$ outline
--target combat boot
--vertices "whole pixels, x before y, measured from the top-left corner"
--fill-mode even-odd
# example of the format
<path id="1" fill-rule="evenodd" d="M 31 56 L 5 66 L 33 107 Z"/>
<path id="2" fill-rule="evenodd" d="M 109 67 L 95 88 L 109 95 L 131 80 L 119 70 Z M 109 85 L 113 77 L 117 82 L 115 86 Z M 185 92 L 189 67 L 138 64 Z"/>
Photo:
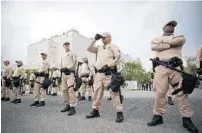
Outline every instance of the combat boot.
<path id="1" fill-rule="evenodd" d="M 91 96 L 88 96 L 88 101 L 92 101 L 92 100 Z"/>
<path id="2" fill-rule="evenodd" d="M 79 91 L 78 94 L 77 99 L 80 99 L 81 97 L 81 93 Z"/>
<path id="3" fill-rule="evenodd" d="M 197 128 L 192 122 L 191 118 L 185 117 L 181 118 L 183 119 L 183 127 L 186 128 L 189 132 L 194 133 L 198 133 L 198 129 Z"/>
<path id="4" fill-rule="evenodd" d="M 79 101 L 86 100 L 85 96 L 83 96 L 79 99 L 77 100 Z"/>
<path id="5" fill-rule="evenodd" d="M 14 103 L 15 104 L 21 103 L 21 99 L 17 99 Z"/>
<path id="6" fill-rule="evenodd" d="M 66 112 L 70 110 L 70 105 L 67 104 L 64 109 L 61 110 L 61 112 Z"/>
<path id="7" fill-rule="evenodd" d="M 41 101 L 37 106 L 36 104 L 36 107 L 40 107 L 45 106 L 45 101 Z"/>
<path id="8" fill-rule="evenodd" d="M 52 96 L 57 96 L 57 93 L 53 93 Z"/>
<path id="9" fill-rule="evenodd" d="M 121 112 L 117 112 L 116 124 L 117 123 L 119 123 L 123 122 L 124 118 L 123 113 Z"/>
<path id="10" fill-rule="evenodd" d="M 159 124 L 163 124 L 163 117 L 160 115 L 154 115 L 151 121 L 146 124 L 149 126 L 155 126 Z"/>
<path id="11" fill-rule="evenodd" d="M 76 112 L 75 107 L 70 107 L 70 109 L 68 115 L 69 116 L 74 115 Z"/>
<path id="12" fill-rule="evenodd" d="M 5 101 L 5 99 L 7 98 L 3 97 L 2 96 L 1 101 Z"/>
<path id="13" fill-rule="evenodd" d="M 4 102 L 5 101 L 10 101 L 10 98 L 5 98 Z"/>
<path id="14" fill-rule="evenodd" d="M 13 103 L 18 99 L 13 99 L 15 100 L 11 101 L 11 103 Z"/>
<path id="15" fill-rule="evenodd" d="M 112 98 L 110 97 L 106 100 L 112 100 Z"/>
<path id="16" fill-rule="evenodd" d="M 95 109 L 93 109 L 93 110 L 90 114 L 85 117 L 88 119 L 93 118 L 100 117 L 99 111 Z"/>
<path id="17" fill-rule="evenodd" d="M 173 100 L 172 102 L 172 97 L 168 97 L 168 104 L 170 105 L 174 105 Z"/>
<path id="18" fill-rule="evenodd" d="M 33 92 L 29 92 L 29 94 L 33 94 Z"/>
<path id="19" fill-rule="evenodd" d="M 39 104 L 39 101 L 35 101 L 29 106 L 35 106 Z"/>

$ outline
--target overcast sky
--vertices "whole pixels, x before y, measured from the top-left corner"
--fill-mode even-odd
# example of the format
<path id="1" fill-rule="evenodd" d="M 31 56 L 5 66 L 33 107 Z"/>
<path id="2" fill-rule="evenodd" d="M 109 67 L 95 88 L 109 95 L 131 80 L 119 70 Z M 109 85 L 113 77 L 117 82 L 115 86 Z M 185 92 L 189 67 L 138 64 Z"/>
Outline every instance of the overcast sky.
<path id="1" fill-rule="evenodd" d="M 53 35 L 67 31 L 73 28 L 77 30 L 86 37 L 91 37 L 100 32 L 107 31 L 112 34 L 112 43 L 118 45 L 123 53 L 127 53 L 136 58 L 140 58 L 144 66 L 147 70 L 151 68 L 151 63 L 148 59 L 153 56 L 153 54 L 150 49 L 150 43 L 152 38 L 162 34 L 162 28 L 167 21 L 171 20 L 175 20 L 179 23 L 176 29 L 176 34 L 184 34 L 187 40 L 187 41 L 183 49 L 183 56 L 195 56 L 197 50 L 202 42 L 202 2 L 106 2 L 37 2 L 1 2 L 1 13 L 2 17 L 1 22 L 2 29 L 1 40 L 2 59 L 8 59 L 12 61 L 22 59 L 26 63 L 27 46 L 44 38 L 48 38 Z"/>

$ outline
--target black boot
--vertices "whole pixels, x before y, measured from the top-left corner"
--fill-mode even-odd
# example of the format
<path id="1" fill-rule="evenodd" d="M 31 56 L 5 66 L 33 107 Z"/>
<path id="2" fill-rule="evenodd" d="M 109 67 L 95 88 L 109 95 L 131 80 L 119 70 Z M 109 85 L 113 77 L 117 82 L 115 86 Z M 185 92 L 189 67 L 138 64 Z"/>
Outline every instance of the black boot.
<path id="1" fill-rule="evenodd" d="M 70 110 L 70 105 L 67 104 L 64 109 L 61 110 L 61 112 L 66 112 Z"/>
<path id="2" fill-rule="evenodd" d="M 112 98 L 110 97 L 106 100 L 112 100 Z"/>
<path id="3" fill-rule="evenodd" d="M 88 101 L 92 101 L 92 100 L 91 96 L 88 96 Z"/>
<path id="4" fill-rule="evenodd" d="M 39 101 L 35 101 L 29 106 L 35 106 L 39 104 Z"/>
<path id="5" fill-rule="evenodd" d="M 14 99 L 14 100 L 10 102 L 12 103 L 16 102 L 16 100 L 18 99 Z"/>
<path id="6" fill-rule="evenodd" d="M 93 118 L 100 117 L 99 111 L 94 109 L 93 110 L 90 114 L 85 117 L 88 119 Z"/>
<path id="7" fill-rule="evenodd" d="M 41 101 L 37 106 L 36 104 L 36 107 L 40 107 L 45 106 L 45 101 Z"/>
<path id="8" fill-rule="evenodd" d="M 163 117 L 159 115 L 154 115 L 151 121 L 146 124 L 149 126 L 155 126 L 159 124 L 163 124 Z"/>
<path id="9" fill-rule="evenodd" d="M 10 101 L 10 98 L 5 98 L 4 102 L 5 101 Z"/>
<path id="10" fill-rule="evenodd" d="M 57 96 L 57 93 L 53 93 L 52 96 Z"/>
<path id="11" fill-rule="evenodd" d="M 174 105 L 174 103 L 172 101 L 172 97 L 168 97 L 168 104 L 170 105 Z"/>
<path id="12" fill-rule="evenodd" d="M 15 104 L 21 103 L 21 99 L 17 99 L 14 103 Z"/>
<path id="13" fill-rule="evenodd" d="M 75 107 L 70 107 L 70 109 L 68 115 L 69 116 L 74 115 L 76 112 Z"/>
<path id="14" fill-rule="evenodd" d="M 86 100 L 85 97 L 86 96 L 82 96 L 79 100 L 78 98 L 79 101 Z"/>
<path id="15" fill-rule="evenodd" d="M 119 123 L 123 122 L 124 116 L 123 118 L 123 113 L 121 112 L 117 112 L 117 115 L 116 122 Z"/>
<path id="16" fill-rule="evenodd" d="M 33 92 L 29 92 L 29 94 L 33 94 Z"/>
<path id="17" fill-rule="evenodd" d="M 187 129 L 189 132 L 194 133 L 198 133 L 198 129 L 196 127 L 192 122 L 191 118 L 185 117 L 181 118 L 183 119 L 183 127 Z"/>
<path id="18" fill-rule="evenodd" d="M 5 99 L 7 98 L 3 97 L 2 96 L 1 101 L 5 101 Z"/>

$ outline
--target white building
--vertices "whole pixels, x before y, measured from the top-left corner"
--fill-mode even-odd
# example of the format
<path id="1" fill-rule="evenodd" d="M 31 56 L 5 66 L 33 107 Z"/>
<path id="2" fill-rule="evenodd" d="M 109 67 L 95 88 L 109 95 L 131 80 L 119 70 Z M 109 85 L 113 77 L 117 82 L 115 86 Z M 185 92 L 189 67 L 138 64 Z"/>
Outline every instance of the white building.
<path id="1" fill-rule="evenodd" d="M 34 68 L 36 68 L 38 64 L 41 59 L 41 57 L 40 53 L 42 52 L 46 52 L 48 55 L 48 57 L 51 67 L 56 67 L 60 68 L 60 65 L 61 57 L 64 53 L 65 51 L 63 47 L 63 43 L 68 41 L 71 45 L 70 46 L 72 51 L 76 54 L 78 62 L 79 61 L 81 61 L 81 58 L 85 56 L 88 57 L 89 62 L 90 64 L 94 64 L 95 63 L 96 55 L 87 51 L 87 47 L 90 45 L 93 40 L 89 38 L 82 36 L 84 35 L 79 34 L 79 32 L 73 29 L 67 32 L 62 34 L 63 35 L 58 35 L 54 36 L 49 39 L 44 39 L 36 43 L 29 45 L 27 49 L 27 59 L 29 67 Z M 130 57 L 127 55 L 122 54 L 123 59 L 127 61 L 128 61 Z M 99 41 L 95 44 L 98 45 L 102 45 L 104 44 L 100 41 Z"/>
<path id="2" fill-rule="evenodd" d="M 87 47 L 89 46 L 92 41 L 92 39 L 87 38 L 80 34 L 79 33 L 79 32 L 73 29 L 73 30 L 67 32 L 62 34 L 63 35 L 58 35 L 54 36 L 49 39 L 44 39 L 36 43 L 29 45 L 27 49 L 28 54 L 27 52 L 28 65 L 32 68 L 36 68 L 37 66 L 37 65 L 41 59 L 41 55 L 40 54 L 41 52 L 45 52 L 48 54 L 48 58 L 51 65 L 51 66 L 60 67 L 61 56 L 63 55 L 65 51 L 63 47 L 63 43 L 68 42 L 66 41 L 70 42 L 71 45 L 70 46 L 72 51 L 76 54 L 78 62 L 82 60 L 80 59 L 84 56 L 88 57 L 89 61 L 89 63 L 93 63 L 94 65 L 95 59 L 95 54 L 91 53 L 87 51 Z"/>

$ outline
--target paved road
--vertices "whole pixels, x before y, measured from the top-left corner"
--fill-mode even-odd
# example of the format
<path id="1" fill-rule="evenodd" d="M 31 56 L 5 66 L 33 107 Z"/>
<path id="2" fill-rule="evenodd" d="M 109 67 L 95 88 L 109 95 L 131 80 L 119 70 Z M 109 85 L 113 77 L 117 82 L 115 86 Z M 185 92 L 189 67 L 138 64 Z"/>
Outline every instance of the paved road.
<path id="1" fill-rule="evenodd" d="M 36 107 L 30 107 L 29 105 L 32 101 L 32 95 L 26 94 L 23 98 L 23 103 L 16 105 L 12 104 L 8 102 L 1 102 L 2 123 L 1 127 L 2 129 L 2 133 L 188 133 L 181 125 L 181 120 L 177 105 L 171 106 L 167 106 L 167 112 L 164 118 L 164 124 L 156 127 L 147 127 L 146 122 L 151 118 L 152 114 L 152 109 L 154 102 L 154 92 L 130 91 L 124 91 L 125 98 L 124 103 L 124 109 L 125 121 L 120 124 L 115 123 L 116 114 L 111 102 L 107 101 L 106 98 L 109 92 L 106 92 L 105 97 L 102 104 L 102 108 L 100 111 L 101 117 L 99 118 L 89 120 L 85 119 L 85 115 L 91 111 L 91 102 L 83 101 L 78 103 L 77 112 L 76 116 L 67 116 L 67 113 L 61 113 L 60 110 L 64 106 L 62 102 L 62 96 L 53 97 L 48 95 L 48 100 L 45 107 L 38 108 Z M 202 133 L 202 90 L 197 90 L 190 97 L 191 106 L 195 113 L 193 117 L 194 122 Z"/>

